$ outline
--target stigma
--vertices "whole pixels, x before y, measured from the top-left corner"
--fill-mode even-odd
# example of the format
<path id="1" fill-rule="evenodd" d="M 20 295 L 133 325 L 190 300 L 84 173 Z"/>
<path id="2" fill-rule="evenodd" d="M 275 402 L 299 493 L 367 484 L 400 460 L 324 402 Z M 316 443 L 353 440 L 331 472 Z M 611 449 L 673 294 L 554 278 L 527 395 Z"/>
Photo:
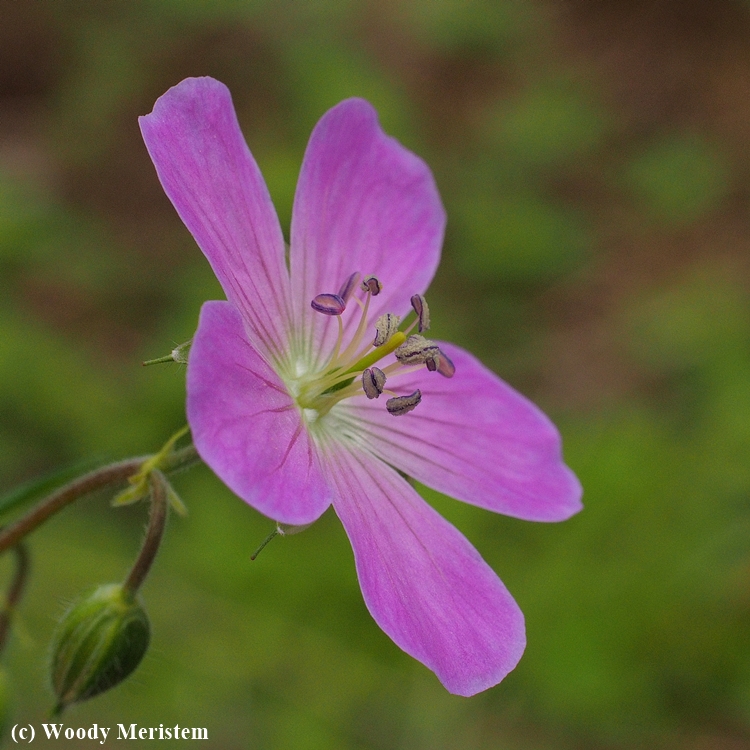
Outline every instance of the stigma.
<path id="1" fill-rule="evenodd" d="M 362 278 L 358 271 L 345 279 L 337 292 L 321 292 L 311 302 L 311 307 L 318 314 L 337 319 L 338 337 L 324 364 L 315 372 L 309 372 L 297 380 L 293 389 L 300 408 L 307 414 L 314 413 L 319 420 L 336 404 L 347 398 L 362 396 L 374 401 L 384 393 L 389 396 L 384 408 L 393 416 L 408 414 L 420 404 L 422 397 L 420 389 L 406 394 L 397 392 L 399 376 L 421 370 L 429 378 L 436 372 L 445 377 L 452 377 L 455 372 L 453 364 L 436 343 L 421 335 L 429 328 L 430 315 L 426 299 L 417 293 L 409 298 L 416 318 L 402 331 L 402 319 L 394 313 L 384 313 L 372 322 L 368 317 L 371 298 L 381 293 L 383 286 L 377 277 L 370 275 Z M 345 342 L 343 318 L 352 309 L 359 310 L 360 318 L 353 335 Z M 381 367 L 374 366 L 389 355 L 394 355 L 394 360 Z M 411 333 L 416 326 L 418 333 Z"/>

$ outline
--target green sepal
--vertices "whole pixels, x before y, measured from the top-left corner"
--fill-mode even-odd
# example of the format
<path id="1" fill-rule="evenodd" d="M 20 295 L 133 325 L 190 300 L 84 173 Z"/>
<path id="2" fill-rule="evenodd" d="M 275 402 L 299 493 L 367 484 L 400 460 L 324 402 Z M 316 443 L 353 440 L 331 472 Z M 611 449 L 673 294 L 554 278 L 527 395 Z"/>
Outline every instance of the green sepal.
<path id="1" fill-rule="evenodd" d="M 144 492 L 144 490 L 140 485 L 137 486 L 132 486 L 122 491 L 115 496 L 110 504 L 114 507 L 129 505 L 133 504 L 147 497 L 149 493 L 149 489 Z"/>
<path id="2" fill-rule="evenodd" d="M 53 638 L 51 668 L 51 682 L 57 701 L 53 714 L 59 714 L 68 705 L 88 699 L 117 685 L 132 673 L 142 660 L 150 642 L 150 626 L 145 610 L 118 583 L 103 586 L 72 606 L 59 623 Z"/>
<path id="3" fill-rule="evenodd" d="M 184 517 L 188 516 L 188 510 L 185 504 L 168 481 L 164 479 L 166 486 L 167 500 L 170 506 L 179 516 Z"/>
<path id="4" fill-rule="evenodd" d="M 189 432 L 189 426 L 185 426 L 175 433 L 164 445 L 160 451 L 144 461 L 139 470 L 127 479 L 131 486 L 116 495 L 111 504 L 115 507 L 132 504 L 148 497 L 151 491 L 150 474 L 155 471 L 159 471 L 166 468 L 170 458 L 173 454 L 176 443 Z M 168 488 L 168 499 L 177 513 L 182 516 L 186 515 L 187 510 L 184 504 L 169 486 Z"/>

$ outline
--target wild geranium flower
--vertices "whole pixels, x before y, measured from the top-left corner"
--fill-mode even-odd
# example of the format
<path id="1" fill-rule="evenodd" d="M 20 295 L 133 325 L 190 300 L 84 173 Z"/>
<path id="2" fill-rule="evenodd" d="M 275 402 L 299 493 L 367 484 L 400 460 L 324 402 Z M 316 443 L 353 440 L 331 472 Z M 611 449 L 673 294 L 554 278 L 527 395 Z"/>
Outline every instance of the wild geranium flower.
<path id="1" fill-rule="evenodd" d="M 460 347 L 428 339 L 429 311 L 424 295 L 438 264 L 446 218 L 431 172 L 423 162 L 380 129 L 374 109 L 362 99 L 348 99 L 327 112 L 314 129 L 303 162 L 294 202 L 288 258 L 279 223 L 262 176 L 242 136 L 227 87 L 211 78 L 195 78 L 171 88 L 139 122 L 163 188 L 215 271 L 229 301 L 205 302 L 189 357 L 187 373 L 187 413 L 197 450 L 206 463 L 241 499 L 279 523 L 301 525 L 315 521 L 332 503 L 350 539 L 364 599 L 374 619 L 399 647 L 432 669 L 450 692 L 469 696 L 496 684 L 516 665 L 525 647 L 524 617 L 506 588 L 465 537 L 427 504 L 399 472 L 467 503 L 530 521 L 560 521 L 580 510 L 580 485 L 562 461 L 559 434 L 544 414 Z"/>

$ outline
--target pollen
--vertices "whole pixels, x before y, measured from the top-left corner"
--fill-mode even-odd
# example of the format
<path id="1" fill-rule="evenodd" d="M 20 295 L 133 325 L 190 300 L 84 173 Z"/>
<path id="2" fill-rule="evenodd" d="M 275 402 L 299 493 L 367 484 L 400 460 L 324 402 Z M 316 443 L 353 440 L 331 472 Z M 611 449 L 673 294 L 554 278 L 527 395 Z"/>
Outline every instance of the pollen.
<path id="1" fill-rule="evenodd" d="M 337 293 L 320 293 L 312 300 L 311 307 L 320 314 L 337 318 L 338 335 L 330 355 L 318 359 L 325 363 L 315 371 L 301 374 L 292 390 L 308 424 L 319 420 L 341 401 L 351 397 L 364 396 L 369 400 L 376 400 L 385 390 L 386 379 L 389 385 L 386 410 L 395 417 L 408 414 L 422 401 L 420 389 L 406 395 L 400 395 L 390 388 L 398 383 L 398 376 L 418 371 L 436 372 L 451 378 L 456 370 L 449 358 L 443 354 L 437 344 L 419 334 L 409 334 L 416 326 L 421 333 L 429 328 L 429 309 L 423 295 L 416 294 L 409 297 L 416 319 L 405 330 L 401 330 L 402 320 L 397 314 L 386 312 L 371 323 L 368 317 L 371 299 L 384 290 L 380 280 L 373 276 L 365 276 L 359 284 L 360 273 L 355 271 L 344 280 Z M 351 323 L 347 325 L 341 320 L 352 300 L 360 311 L 360 318 L 353 333 Z M 395 359 L 381 367 L 374 366 L 390 355 Z"/>
<path id="2" fill-rule="evenodd" d="M 398 330 L 401 321 L 399 316 L 390 313 L 386 313 L 376 320 L 376 334 L 372 346 L 379 347 L 387 343 Z"/>
<path id="3" fill-rule="evenodd" d="M 404 415 L 414 410 L 421 401 L 421 391 L 418 389 L 410 395 L 390 398 L 386 403 L 386 407 L 389 413 L 395 416 L 399 416 Z"/>
<path id="4" fill-rule="evenodd" d="M 434 367 L 427 367 L 433 371 L 437 370 L 437 363 L 440 353 L 439 347 L 433 342 L 419 335 L 412 335 L 395 351 L 395 355 L 402 364 L 426 364 L 434 361 Z"/>
<path id="5" fill-rule="evenodd" d="M 377 398 L 382 394 L 386 380 L 386 377 L 382 370 L 376 367 L 364 369 L 362 376 L 362 384 L 363 390 L 368 399 L 373 399 Z"/>
<path id="6" fill-rule="evenodd" d="M 311 302 L 311 307 L 318 312 L 326 315 L 337 316 L 342 314 L 346 308 L 345 300 L 340 296 L 336 294 L 318 294 Z"/>

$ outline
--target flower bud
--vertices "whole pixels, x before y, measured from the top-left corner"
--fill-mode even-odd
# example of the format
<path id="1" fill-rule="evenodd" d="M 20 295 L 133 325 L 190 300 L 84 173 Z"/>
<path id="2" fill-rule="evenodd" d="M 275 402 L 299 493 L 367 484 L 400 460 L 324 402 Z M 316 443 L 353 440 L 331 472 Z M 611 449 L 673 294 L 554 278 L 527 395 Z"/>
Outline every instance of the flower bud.
<path id="1" fill-rule="evenodd" d="M 107 690 L 121 682 L 135 670 L 148 648 L 150 636 L 150 625 L 145 611 L 118 583 L 100 587 L 92 594 L 72 606 L 59 624 L 53 639 L 51 671 L 52 686 L 58 701 L 55 712 L 60 712 L 70 704 L 87 699 Z"/>

